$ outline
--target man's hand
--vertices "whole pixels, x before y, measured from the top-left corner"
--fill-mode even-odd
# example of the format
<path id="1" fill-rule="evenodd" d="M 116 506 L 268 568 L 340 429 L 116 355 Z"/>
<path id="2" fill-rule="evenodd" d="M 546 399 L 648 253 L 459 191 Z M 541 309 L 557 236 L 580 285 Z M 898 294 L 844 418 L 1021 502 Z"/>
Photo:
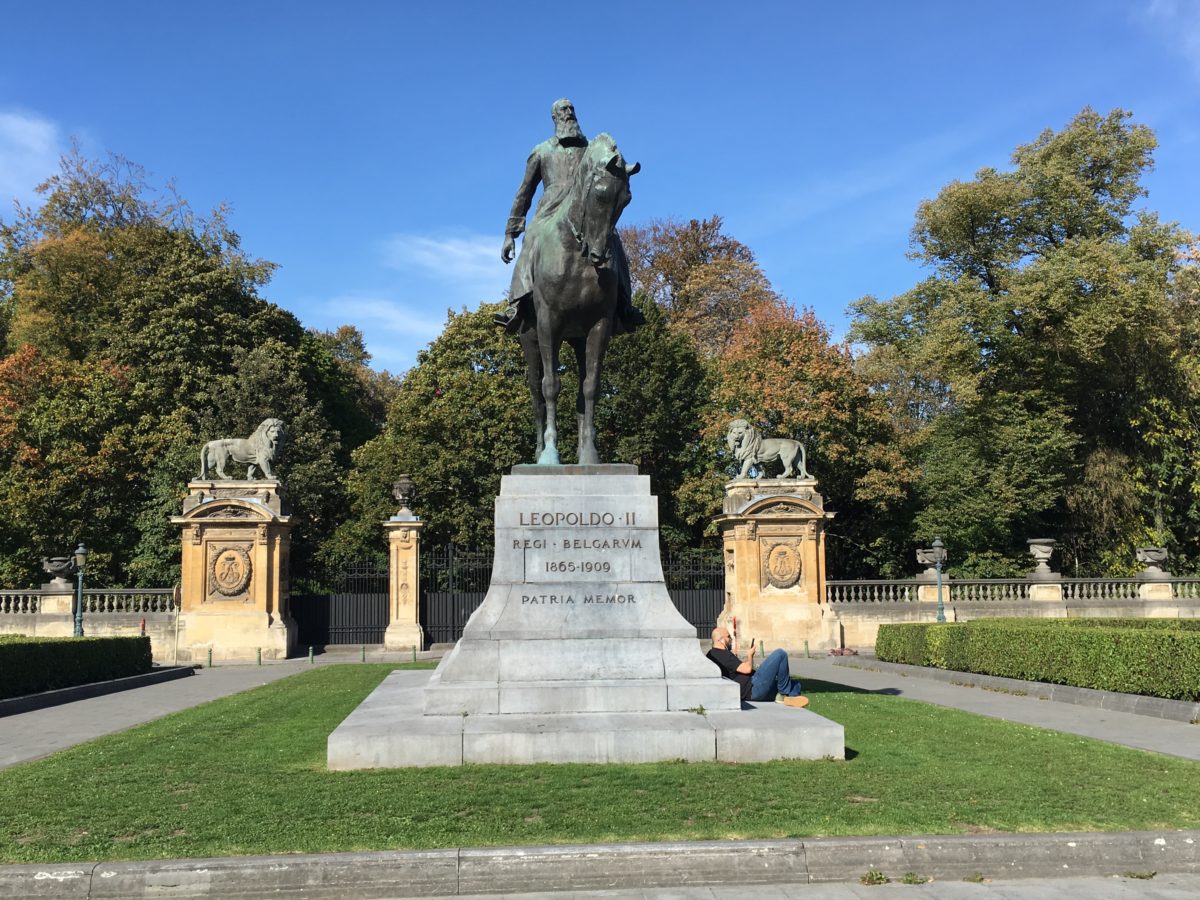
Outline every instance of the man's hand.
<path id="1" fill-rule="evenodd" d="M 506 235 L 502 248 L 501 257 L 502 261 L 507 264 L 512 262 L 515 254 L 515 238 L 510 235 Z"/>

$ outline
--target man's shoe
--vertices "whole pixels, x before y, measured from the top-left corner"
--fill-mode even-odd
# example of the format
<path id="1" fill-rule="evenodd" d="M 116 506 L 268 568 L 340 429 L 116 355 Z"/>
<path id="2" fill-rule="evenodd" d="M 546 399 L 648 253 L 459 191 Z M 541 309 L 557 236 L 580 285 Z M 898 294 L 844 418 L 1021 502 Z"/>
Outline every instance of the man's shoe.
<path id="1" fill-rule="evenodd" d="M 803 695 L 787 696 L 779 694 L 775 698 L 777 702 L 790 707 L 797 708 L 803 708 L 809 706 L 809 699 Z"/>

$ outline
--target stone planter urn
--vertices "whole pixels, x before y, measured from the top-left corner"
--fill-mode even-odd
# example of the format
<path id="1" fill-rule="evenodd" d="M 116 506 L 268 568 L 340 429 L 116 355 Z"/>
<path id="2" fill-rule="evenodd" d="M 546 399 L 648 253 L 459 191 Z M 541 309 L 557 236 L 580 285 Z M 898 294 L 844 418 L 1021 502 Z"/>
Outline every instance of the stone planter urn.
<path id="1" fill-rule="evenodd" d="M 937 561 L 935 551 L 931 548 L 917 548 L 915 552 L 918 564 L 927 567 L 917 577 L 922 580 L 935 580 L 937 575 L 936 566 Z"/>
<path id="2" fill-rule="evenodd" d="M 1036 563 L 1036 567 L 1029 577 L 1035 580 L 1050 580 L 1059 578 L 1058 573 L 1053 572 L 1049 565 L 1056 543 L 1056 539 L 1046 538 L 1032 538 L 1027 540 L 1028 551 Z"/>
<path id="3" fill-rule="evenodd" d="M 1139 573 L 1139 577 L 1149 580 L 1166 580 L 1170 577 L 1164 566 L 1168 558 L 1168 550 L 1163 547 L 1142 547 L 1135 550 L 1137 560 L 1145 566 L 1143 572 Z"/>

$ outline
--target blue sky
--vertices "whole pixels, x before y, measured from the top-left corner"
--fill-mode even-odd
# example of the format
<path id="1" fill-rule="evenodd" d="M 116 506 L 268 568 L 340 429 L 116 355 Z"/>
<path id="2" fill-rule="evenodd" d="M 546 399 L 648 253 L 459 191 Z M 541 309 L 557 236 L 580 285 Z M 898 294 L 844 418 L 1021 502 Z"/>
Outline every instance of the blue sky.
<path id="1" fill-rule="evenodd" d="M 1156 131 L 1160 143 L 1145 205 L 1200 231 L 1200 0 L 1008 2 L 726 2 L 480 3 L 140 2 L 79 2 L 9 4 L 0 56 L 0 199 L 32 200 L 32 186 L 55 169 L 57 157 L 75 135 L 90 156 L 115 151 L 145 166 L 158 182 L 173 177 L 180 193 L 201 212 L 227 200 L 246 250 L 282 266 L 263 294 L 315 327 L 358 324 L 379 367 L 402 372 L 441 328 L 446 310 L 502 297 L 511 271 L 498 260 L 504 223 L 528 150 L 551 133 L 549 105 L 561 95 L 574 100 L 585 133 L 611 132 L 628 158 L 643 163 L 624 222 L 722 215 L 729 233 L 751 246 L 776 289 L 844 334 L 847 304 L 865 294 L 888 297 L 911 286 L 923 273 L 905 254 L 915 206 L 952 179 L 969 179 L 981 165 L 1006 166 L 1012 149 L 1048 127 L 1060 128 L 1086 104 L 1104 113 L 1119 105 Z"/>

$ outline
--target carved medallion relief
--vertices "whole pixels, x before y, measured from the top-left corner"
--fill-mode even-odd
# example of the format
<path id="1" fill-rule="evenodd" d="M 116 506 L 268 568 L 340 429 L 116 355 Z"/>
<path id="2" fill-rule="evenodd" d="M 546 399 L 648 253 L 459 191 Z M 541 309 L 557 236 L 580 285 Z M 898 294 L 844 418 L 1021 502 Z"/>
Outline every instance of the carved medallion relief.
<path id="1" fill-rule="evenodd" d="M 248 544 L 215 544 L 210 546 L 210 564 L 208 574 L 208 596 L 232 598 L 244 595 L 249 585 L 252 573 L 252 567 Z"/>
<path id="2" fill-rule="evenodd" d="M 761 587 L 769 586 L 780 589 L 792 588 L 799 583 L 802 573 L 801 558 L 798 540 L 763 545 Z"/>

